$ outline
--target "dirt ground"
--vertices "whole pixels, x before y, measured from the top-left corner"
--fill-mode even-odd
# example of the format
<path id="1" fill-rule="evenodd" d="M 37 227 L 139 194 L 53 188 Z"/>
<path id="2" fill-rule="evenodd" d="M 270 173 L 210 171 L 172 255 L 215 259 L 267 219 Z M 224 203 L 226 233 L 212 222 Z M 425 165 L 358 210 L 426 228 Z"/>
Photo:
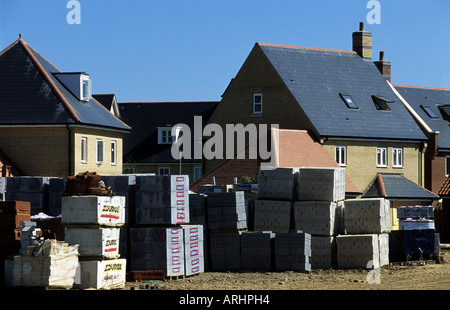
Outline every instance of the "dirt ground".
<path id="1" fill-rule="evenodd" d="M 355 269 L 333 270 L 313 270 L 307 273 L 303 272 L 206 272 L 193 276 L 181 279 L 151 280 L 140 282 L 127 282 L 125 289 L 144 290 L 450 290 L 450 249 L 443 249 L 441 252 L 443 263 L 427 263 L 423 265 L 393 265 L 385 266 L 380 269 L 379 279 L 376 275 L 375 270 Z"/>

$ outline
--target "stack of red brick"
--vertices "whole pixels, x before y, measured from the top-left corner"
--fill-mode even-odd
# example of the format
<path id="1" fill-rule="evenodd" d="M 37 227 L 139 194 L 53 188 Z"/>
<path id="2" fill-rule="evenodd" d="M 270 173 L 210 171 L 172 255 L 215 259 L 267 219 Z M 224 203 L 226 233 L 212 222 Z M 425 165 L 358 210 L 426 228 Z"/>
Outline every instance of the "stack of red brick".
<path id="1" fill-rule="evenodd" d="M 66 183 L 64 194 L 67 195 L 108 195 L 112 194 L 111 190 L 105 187 L 100 185 L 101 176 L 94 172 L 90 172 L 86 171 L 88 172 L 78 174 L 74 176 L 68 176 Z"/>
<path id="2" fill-rule="evenodd" d="M 30 202 L 18 201 L 0 201 L 0 258 L 6 258 L 11 255 L 15 255 L 19 254 L 21 244 L 19 228 L 22 221 L 30 221 L 31 218 L 30 214 L 31 206 Z"/>

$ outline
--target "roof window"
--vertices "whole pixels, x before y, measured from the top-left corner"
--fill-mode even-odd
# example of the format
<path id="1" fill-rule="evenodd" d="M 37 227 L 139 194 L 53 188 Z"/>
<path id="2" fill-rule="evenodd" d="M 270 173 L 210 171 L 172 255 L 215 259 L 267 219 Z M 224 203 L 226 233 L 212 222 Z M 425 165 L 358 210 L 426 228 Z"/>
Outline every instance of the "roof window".
<path id="1" fill-rule="evenodd" d="M 438 107 L 440 108 L 439 109 L 443 118 L 448 121 L 450 121 L 450 105 L 442 105 Z"/>
<path id="2" fill-rule="evenodd" d="M 357 109 L 359 108 L 355 102 L 353 100 L 350 95 L 348 95 L 340 93 L 341 94 L 339 94 L 343 101 L 344 101 L 348 108 L 353 109 Z"/>
<path id="3" fill-rule="evenodd" d="M 372 95 L 372 98 L 377 109 L 377 110 L 381 110 L 390 111 L 391 109 L 389 105 L 389 103 L 393 103 L 394 101 L 382 96 L 378 96 Z"/>
<path id="4" fill-rule="evenodd" d="M 438 117 L 435 113 L 431 108 L 430 106 L 421 105 L 421 107 L 427 114 L 430 118 L 438 118 Z"/>

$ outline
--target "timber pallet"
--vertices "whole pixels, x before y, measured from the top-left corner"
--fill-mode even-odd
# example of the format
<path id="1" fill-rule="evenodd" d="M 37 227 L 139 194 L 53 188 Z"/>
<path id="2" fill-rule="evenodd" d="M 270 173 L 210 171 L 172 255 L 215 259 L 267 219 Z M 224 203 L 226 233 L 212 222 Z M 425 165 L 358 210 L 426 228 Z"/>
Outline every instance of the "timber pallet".
<path id="1" fill-rule="evenodd" d="M 211 233 L 219 233 L 236 232 L 247 232 L 248 230 L 248 228 L 232 228 L 230 229 L 210 229 L 206 232 Z"/>
<path id="2" fill-rule="evenodd" d="M 181 280 L 186 278 L 186 276 L 184 275 L 170 275 L 172 276 L 167 276 L 166 279 L 171 280 Z"/>
<path id="3" fill-rule="evenodd" d="M 425 265 L 429 263 L 434 263 L 434 261 L 432 260 L 421 260 L 417 261 L 413 261 L 397 262 L 390 262 L 390 265 L 393 266 L 420 266 Z"/>

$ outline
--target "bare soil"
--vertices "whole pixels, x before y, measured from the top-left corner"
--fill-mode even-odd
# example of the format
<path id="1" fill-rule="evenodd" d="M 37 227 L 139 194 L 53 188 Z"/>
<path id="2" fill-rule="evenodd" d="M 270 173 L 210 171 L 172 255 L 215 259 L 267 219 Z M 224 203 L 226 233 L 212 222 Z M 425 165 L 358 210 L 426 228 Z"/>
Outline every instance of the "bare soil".
<path id="1" fill-rule="evenodd" d="M 385 266 L 380 269 L 378 284 L 375 280 L 374 270 L 358 269 L 317 269 L 310 272 L 205 272 L 194 276 L 160 281 L 153 280 L 140 282 L 127 282 L 125 289 L 174 290 L 450 290 L 450 249 L 442 249 L 441 254 L 443 263 L 428 262 L 422 265 L 416 264 L 394 265 Z"/>

